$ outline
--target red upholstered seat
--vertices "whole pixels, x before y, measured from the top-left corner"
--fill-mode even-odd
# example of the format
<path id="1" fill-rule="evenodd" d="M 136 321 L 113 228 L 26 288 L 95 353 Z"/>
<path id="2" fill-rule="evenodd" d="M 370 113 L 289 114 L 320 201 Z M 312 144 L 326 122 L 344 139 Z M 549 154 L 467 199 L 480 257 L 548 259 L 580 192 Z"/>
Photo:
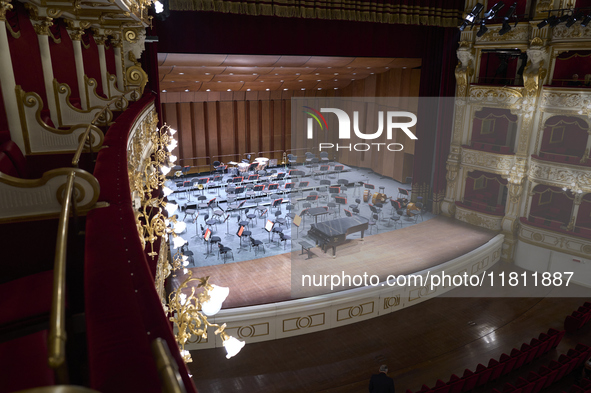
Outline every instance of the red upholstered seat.
<path id="1" fill-rule="evenodd" d="M 491 381 L 498 379 L 502 373 L 503 369 L 505 365 L 504 363 L 500 363 L 496 360 L 494 359 L 490 359 L 488 364 L 488 368 L 492 370 L 491 375 L 489 379 Z"/>
<path id="2" fill-rule="evenodd" d="M 0 318 L 0 330 L 4 327 L 12 324 L 16 321 L 37 321 L 43 316 L 48 316 L 51 309 L 51 305 L 53 282 L 53 271 L 50 270 L 31 275 L 5 283 L 0 285 Z"/>
<path id="3" fill-rule="evenodd" d="M 26 160 L 23 154 L 17 144 L 12 141 L 6 141 L 0 145 L 0 152 L 4 152 L 12 162 L 15 167 L 21 178 L 28 178 L 28 173 Z"/>
<path id="4" fill-rule="evenodd" d="M 478 364 L 476 370 L 476 372 L 479 376 L 478 383 L 477 381 L 477 386 L 481 386 L 489 382 L 489 380 L 493 370 L 488 368 L 482 364 Z"/>
<path id="5" fill-rule="evenodd" d="M 55 384 L 54 374 L 52 369 L 48 367 L 47 348 L 47 331 L 45 330 L 5 342 L 0 343 L 0 386 L 0 393 L 6 393 Z"/>
<path id="6" fill-rule="evenodd" d="M 11 159 L 4 153 L 0 151 L 0 172 L 10 176 L 16 177 L 20 177 L 19 176 L 18 172 Z"/>
<path id="7" fill-rule="evenodd" d="M 461 393 L 463 388 L 464 382 L 465 381 L 457 376 L 457 375 L 453 374 L 452 375 L 450 379 L 447 383 L 450 387 L 450 389 L 449 393 Z"/>

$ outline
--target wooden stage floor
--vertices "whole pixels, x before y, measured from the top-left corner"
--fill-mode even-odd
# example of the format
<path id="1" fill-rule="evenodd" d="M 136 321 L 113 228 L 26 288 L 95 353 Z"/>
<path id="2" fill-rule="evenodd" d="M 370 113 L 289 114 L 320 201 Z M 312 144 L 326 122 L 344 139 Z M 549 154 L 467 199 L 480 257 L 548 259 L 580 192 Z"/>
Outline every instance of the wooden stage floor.
<path id="1" fill-rule="evenodd" d="M 334 274 L 344 271 L 350 274 L 358 272 L 366 272 L 377 275 L 384 281 L 389 274 L 398 275 L 412 273 L 433 267 L 465 254 L 484 244 L 494 237 L 497 233 L 443 217 L 437 217 L 425 222 L 392 231 L 365 237 L 364 241 L 354 240 L 337 248 L 337 256 L 334 260 L 329 253 L 325 254 L 318 248 L 313 249 L 315 257 L 305 261 L 306 255 L 300 255 L 299 239 L 294 239 L 294 252 L 242 262 L 213 266 L 193 268 L 193 277 L 211 276 L 210 283 L 231 288 L 223 309 L 285 301 L 301 297 L 292 295 L 292 262 L 296 269 L 305 268 L 308 274 Z M 183 279 L 184 275 L 178 275 L 172 283 L 176 288 Z"/>

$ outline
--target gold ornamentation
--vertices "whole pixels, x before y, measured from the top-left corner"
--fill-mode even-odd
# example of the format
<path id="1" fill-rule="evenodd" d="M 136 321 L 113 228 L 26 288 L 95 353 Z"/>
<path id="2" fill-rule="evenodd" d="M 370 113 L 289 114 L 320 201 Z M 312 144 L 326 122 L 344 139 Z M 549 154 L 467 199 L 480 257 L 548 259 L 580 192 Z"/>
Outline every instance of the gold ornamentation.
<path id="1" fill-rule="evenodd" d="M 0 1 L 0 20 L 5 21 L 6 21 L 6 12 L 10 11 L 13 7 L 13 5 L 9 3 L 11 2 L 9 1 Z"/>
<path id="2" fill-rule="evenodd" d="M 487 32 L 481 37 L 476 37 L 476 43 L 495 42 L 509 41 L 518 42 L 527 41 L 529 37 L 529 31 L 530 27 L 528 23 L 528 25 L 518 25 L 517 27 L 513 28 L 507 33 L 501 36 L 498 34 L 502 27 L 503 26 L 491 26 Z"/>
<path id="3" fill-rule="evenodd" d="M 38 18 L 34 20 L 38 23 L 33 23 L 33 26 L 35 31 L 37 35 L 52 35 L 49 29 L 49 27 L 53 25 L 52 19 L 47 17 L 41 17 L 43 18 Z"/>
<path id="4" fill-rule="evenodd" d="M 187 342 L 194 336 L 199 339 L 207 339 L 208 333 L 208 328 L 216 328 L 214 334 L 219 335 L 224 343 L 232 338 L 225 332 L 226 324 L 220 325 L 209 322 L 207 317 L 202 311 L 204 304 L 211 300 L 211 294 L 215 289 L 209 282 L 209 277 L 197 278 L 192 278 L 192 270 L 187 271 L 187 277 L 179 287 L 169 295 L 168 309 L 169 313 L 169 318 L 174 324 L 176 328 L 175 337 L 181 349 L 181 353 L 185 362 L 188 363 L 192 361 L 190 354 L 184 349 Z M 192 282 L 197 282 L 197 285 L 192 285 L 190 295 L 182 292 Z M 196 294 L 197 289 L 202 289 L 204 290 Z"/>

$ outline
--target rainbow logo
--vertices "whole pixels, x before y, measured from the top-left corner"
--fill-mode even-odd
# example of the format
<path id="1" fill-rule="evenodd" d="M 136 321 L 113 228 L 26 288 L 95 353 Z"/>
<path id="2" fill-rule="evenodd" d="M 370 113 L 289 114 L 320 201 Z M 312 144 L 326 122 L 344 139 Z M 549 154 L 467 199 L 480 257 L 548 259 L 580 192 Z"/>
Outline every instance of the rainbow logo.
<path id="1" fill-rule="evenodd" d="M 328 130 L 328 126 L 326 121 L 324 117 L 320 112 L 315 109 L 308 106 L 303 107 L 311 111 L 308 111 L 304 110 L 303 112 L 313 117 L 317 122 L 321 128 L 321 130 L 324 130 L 324 127 L 325 126 L 327 131 Z M 322 122 L 319 120 L 322 119 Z M 324 125 L 323 127 L 323 122 L 325 124 Z"/>

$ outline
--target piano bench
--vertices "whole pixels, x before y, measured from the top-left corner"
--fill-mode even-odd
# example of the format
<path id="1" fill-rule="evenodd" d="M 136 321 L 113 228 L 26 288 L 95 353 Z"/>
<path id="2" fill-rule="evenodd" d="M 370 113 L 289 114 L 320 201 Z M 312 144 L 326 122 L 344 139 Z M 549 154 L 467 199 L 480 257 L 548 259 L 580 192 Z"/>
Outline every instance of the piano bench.
<path id="1" fill-rule="evenodd" d="M 302 249 L 302 251 L 300 255 L 303 255 L 305 251 L 306 253 L 307 251 L 307 256 L 306 260 L 312 258 L 312 255 L 314 255 L 311 251 L 311 249 L 315 247 L 315 245 L 307 242 L 305 241 L 300 241 L 299 244 L 301 245 Z"/>

